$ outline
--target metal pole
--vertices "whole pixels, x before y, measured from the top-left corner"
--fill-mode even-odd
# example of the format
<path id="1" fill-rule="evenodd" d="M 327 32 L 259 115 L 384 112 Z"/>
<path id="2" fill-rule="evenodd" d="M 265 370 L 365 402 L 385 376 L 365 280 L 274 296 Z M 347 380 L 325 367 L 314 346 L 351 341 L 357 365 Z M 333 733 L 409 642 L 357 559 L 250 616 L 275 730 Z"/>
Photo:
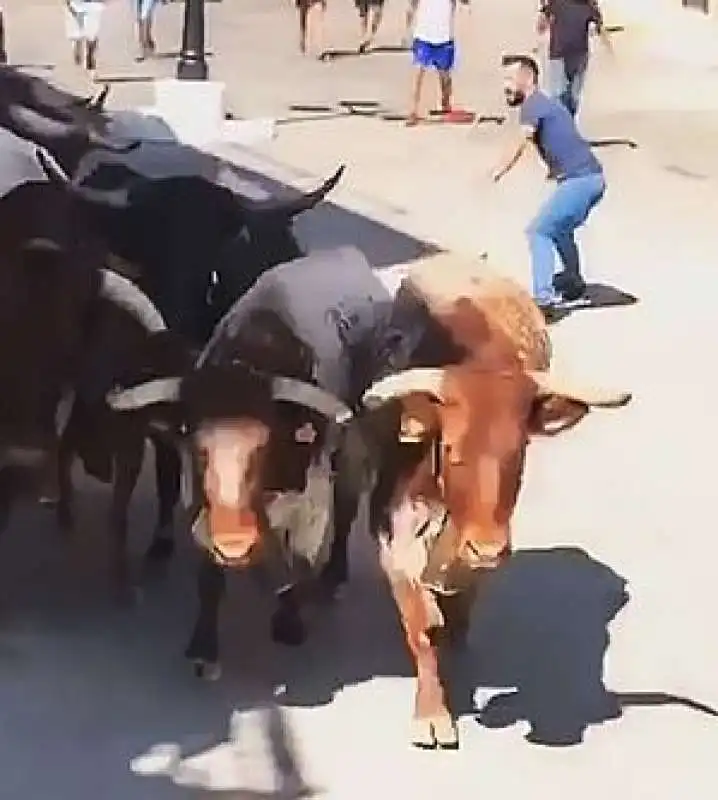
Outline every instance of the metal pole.
<path id="1" fill-rule="evenodd" d="M 181 50 L 177 67 L 177 78 L 185 80 L 208 80 L 208 68 L 205 57 L 205 11 L 204 0 L 185 0 Z"/>

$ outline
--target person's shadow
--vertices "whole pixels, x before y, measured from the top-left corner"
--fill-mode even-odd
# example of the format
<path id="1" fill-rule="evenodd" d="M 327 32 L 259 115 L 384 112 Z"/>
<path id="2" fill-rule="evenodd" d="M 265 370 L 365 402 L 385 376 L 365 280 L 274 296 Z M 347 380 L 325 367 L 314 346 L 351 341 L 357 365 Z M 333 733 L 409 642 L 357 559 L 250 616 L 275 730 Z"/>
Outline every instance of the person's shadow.
<path id="1" fill-rule="evenodd" d="M 478 663 L 471 664 L 472 675 L 457 675 L 456 683 L 464 695 L 468 687 L 504 687 L 475 712 L 478 723 L 489 728 L 507 727 L 522 720 L 529 721 L 528 742 L 550 745 L 579 744 L 588 725 L 618 718 L 621 714 L 620 698 L 606 689 L 603 682 L 603 661 L 609 642 L 607 626 L 629 600 L 626 579 L 578 548 L 560 547 L 555 549 L 519 551 L 499 572 L 489 577 L 476 602 L 471 636 L 480 654 Z M 455 665 L 458 673 L 466 670 L 460 659 Z"/>

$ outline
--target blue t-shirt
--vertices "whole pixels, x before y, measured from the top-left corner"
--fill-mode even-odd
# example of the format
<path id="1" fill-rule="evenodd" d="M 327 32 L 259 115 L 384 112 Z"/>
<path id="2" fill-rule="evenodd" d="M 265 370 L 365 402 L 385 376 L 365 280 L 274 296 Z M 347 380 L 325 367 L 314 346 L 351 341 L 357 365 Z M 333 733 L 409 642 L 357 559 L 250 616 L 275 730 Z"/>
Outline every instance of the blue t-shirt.
<path id="1" fill-rule="evenodd" d="M 588 142 L 581 136 L 571 115 L 562 103 L 549 97 L 536 89 L 522 104 L 520 114 L 520 124 L 533 127 L 535 131 L 534 142 L 542 158 L 551 171 L 559 180 L 583 176 L 602 172 L 602 166 L 593 153 Z"/>

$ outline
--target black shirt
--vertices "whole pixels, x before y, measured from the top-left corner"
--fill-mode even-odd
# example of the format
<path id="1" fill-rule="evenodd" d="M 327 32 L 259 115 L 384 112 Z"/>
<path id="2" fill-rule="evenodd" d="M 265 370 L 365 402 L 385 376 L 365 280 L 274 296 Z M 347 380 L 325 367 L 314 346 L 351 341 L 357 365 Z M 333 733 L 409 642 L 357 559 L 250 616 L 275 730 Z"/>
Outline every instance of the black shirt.
<path id="1" fill-rule="evenodd" d="M 603 23 L 601 13 L 597 5 L 591 0 L 545 0 L 541 7 L 541 12 L 549 19 L 549 58 L 574 58 L 583 56 L 588 53 L 588 37 L 589 27 L 592 22 L 600 29 Z"/>

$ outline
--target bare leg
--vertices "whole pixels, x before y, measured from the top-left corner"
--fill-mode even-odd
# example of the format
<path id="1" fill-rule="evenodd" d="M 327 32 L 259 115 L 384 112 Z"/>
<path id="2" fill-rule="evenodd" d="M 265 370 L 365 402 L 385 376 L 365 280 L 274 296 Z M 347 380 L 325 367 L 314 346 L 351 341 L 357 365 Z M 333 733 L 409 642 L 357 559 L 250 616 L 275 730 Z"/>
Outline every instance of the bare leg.
<path id="1" fill-rule="evenodd" d="M 368 9 L 362 8 L 359 13 L 360 25 L 360 44 L 358 49 L 359 53 L 364 53 L 368 49 L 370 38 L 368 34 L 369 18 L 369 14 Z"/>
<path id="2" fill-rule="evenodd" d="M 97 58 L 98 40 L 94 40 L 88 40 L 86 44 L 86 50 L 85 67 L 88 72 L 93 73 L 97 70 Z"/>
<path id="3" fill-rule="evenodd" d="M 301 53 L 306 54 L 307 50 L 307 30 L 308 14 L 309 8 L 307 3 L 302 0 L 300 3 L 298 11 L 299 17 L 299 27 L 300 41 L 299 45 Z"/>
<path id="4" fill-rule="evenodd" d="M 76 39 L 72 41 L 73 61 L 74 64 L 79 67 L 82 63 L 83 49 L 83 43 L 81 39 Z"/>
<path id="5" fill-rule="evenodd" d="M 324 6 L 322 2 L 312 2 L 309 8 L 308 15 L 308 25 L 309 37 L 312 49 L 320 60 L 328 60 L 324 48 Z"/>
<path id="6" fill-rule="evenodd" d="M 425 74 L 425 69 L 422 67 L 418 67 L 415 76 L 410 112 L 406 122 L 406 126 L 413 126 L 417 124 L 419 119 L 419 109 Z"/>
<path id="7" fill-rule="evenodd" d="M 441 109 L 443 113 L 447 113 L 451 111 L 452 105 L 452 99 L 453 87 L 452 76 L 450 72 L 439 72 L 439 76 L 441 99 Z"/>
<path id="8" fill-rule="evenodd" d="M 0 63 L 7 64 L 7 56 L 5 39 L 5 35 L 4 16 L 2 11 L 0 11 Z"/>

